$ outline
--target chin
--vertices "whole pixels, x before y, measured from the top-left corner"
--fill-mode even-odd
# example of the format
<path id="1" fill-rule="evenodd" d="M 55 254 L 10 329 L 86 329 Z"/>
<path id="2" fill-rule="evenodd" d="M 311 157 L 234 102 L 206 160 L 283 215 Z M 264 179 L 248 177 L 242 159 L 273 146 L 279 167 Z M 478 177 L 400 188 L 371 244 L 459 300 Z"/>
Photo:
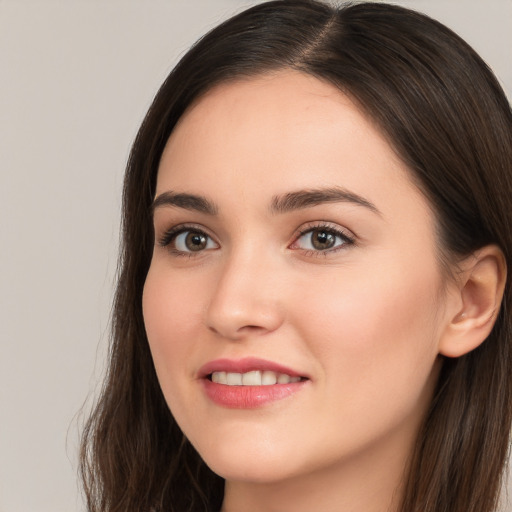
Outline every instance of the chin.
<path id="1" fill-rule="evenodd" d="M 226 480 L 231 481 L 239 481 L 266 484 L 284 480 L 299 473 L 296 455 L 293 459 L 270 443 L 264 445 L 240 446 L 240 443 L 228 444 L 216 445 L 214 449 L 199 450 L 200 455 L 211 470 Z M 289 463 L 293 460 L 294 464 Z"/>
<path id="2" fill-rule="evenodd" d="M 211 464 L 207 463 L 211 470 L 218 475 L 228 481 L 246 482 L 256 484 L 270 484 L 285 480 L 294 476 L 292 472 L 288 471 L 286 467 L 277 467 L 257 461 L 247 459 L 242 461 L 215 461 Z"/>

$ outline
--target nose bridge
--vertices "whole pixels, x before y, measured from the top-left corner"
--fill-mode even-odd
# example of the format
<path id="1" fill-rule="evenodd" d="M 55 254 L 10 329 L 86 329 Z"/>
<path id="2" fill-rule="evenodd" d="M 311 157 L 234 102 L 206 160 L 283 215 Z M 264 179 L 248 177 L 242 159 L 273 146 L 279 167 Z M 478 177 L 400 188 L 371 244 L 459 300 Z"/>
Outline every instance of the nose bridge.
<path id="1" fill-rule="evenodd" d="M 282 322 L 283 313 L 278 295 L 278 291 L 275 286 L 278 270 L 278 261 L 269 252 L 257 247 L 248 245 L 231 251 L 222 262 L 216 287 L 211 296 L 211 300 L 206 311 L 206 322 L 209 329 L 228 339 L 238 339 L 250 334 L 263 334 L 277 329 Z"/>

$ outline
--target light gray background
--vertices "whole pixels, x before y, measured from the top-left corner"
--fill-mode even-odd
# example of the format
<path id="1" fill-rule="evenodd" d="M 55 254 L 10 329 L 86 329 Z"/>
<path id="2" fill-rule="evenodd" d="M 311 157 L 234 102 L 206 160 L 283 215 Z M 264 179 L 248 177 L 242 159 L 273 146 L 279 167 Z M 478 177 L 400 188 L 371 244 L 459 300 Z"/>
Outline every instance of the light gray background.
<path id="1" fill-rule="evenodd" d="M 102 373 L 115 268 L 122 174 L 131 142 L 154 93 L 180 55 L 201 34 L 227 16 L 257 1 L 225 0 L 32 0 L 0 0 L 0 312 L 0 512 L 70 512 L 82 510 L 76 477 L 78 429 L 83 419 L 77 414 L 87 396 L 92 396 Z M 512 0 L 404 0 L 399 3 L 427 12 L 456 30 L 476 48 L 498 74 L 510 96 L 512 89 Z"/>

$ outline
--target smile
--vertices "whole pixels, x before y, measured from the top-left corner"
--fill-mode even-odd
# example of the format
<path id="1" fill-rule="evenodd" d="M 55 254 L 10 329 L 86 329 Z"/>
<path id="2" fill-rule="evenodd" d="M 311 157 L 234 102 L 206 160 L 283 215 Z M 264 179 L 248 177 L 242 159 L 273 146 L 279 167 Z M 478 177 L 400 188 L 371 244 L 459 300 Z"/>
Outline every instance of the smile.
<path id="1" fill-rule="evenodd" d="M 278 384 L 286 384 L 300 382 L 302 378 L 298 376 L 291 376 L 284 373 L 280 373 L 268 370 L 264 371 L 255 370 L 244 373 L 240 373 L 221 371 L 213 372 L 210 377 L 212 382 L 230 386 L 266 386 Z"/>
<path id="2" fill-rule="evenodd" d="M 226 408 L 239 409 L 248 409 L 259 408 L 271 403 L 291 396 L 303 389 L 310 382 L 309 378 L 291 369 L 270 361 L 253 358 L 247 358 L 239 360 L 220 359 L 210 362 L 203 366 L 199 372 L 200 381 L 207 398 L 215 404 Z"/>

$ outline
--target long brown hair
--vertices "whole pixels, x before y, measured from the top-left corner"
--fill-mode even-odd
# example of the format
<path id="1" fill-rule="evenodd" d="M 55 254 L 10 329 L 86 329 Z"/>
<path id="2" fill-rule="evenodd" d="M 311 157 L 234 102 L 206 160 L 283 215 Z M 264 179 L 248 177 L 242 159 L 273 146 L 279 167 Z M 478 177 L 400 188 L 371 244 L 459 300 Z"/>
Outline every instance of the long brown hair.
<path id="1" fill-rule="evenodd" d="M 122 242 L 118 286 L 115 300 L 108 372 L 100 399 L 84 430 L 81 457 L 81 473 L 90 512 L 174 512 L 219 510 L 223 497 L 223 480 L 208 469 L 180 431 L 165 402 L 156 377 L 144 328 L 141 303 L 142 292 L 152 253 L 153 241 L 151 210 L 159 161 L 165 144 L 177 122 L 190 105 L 216 84 L 285 68 L 296 69 L 330 83 L 355 100 L 380 129 L 408 167 L 412 176 L 432 205 L 436 215 L 441 258 L 449 263 L 490 243 L 499 245 L 504 253 L 509 270 L 512 266 L 512 117 L 510 105 L 493 74 L 477 54 L 451 30 L 424 15 L 396 6 L 379 3 L 346 4 L 338 8 L 307 0 L 277 0 L 258 5 L 228 20 L 201 39 L 184 57 L 162 85 L 138 133 L 128 163 L 124 187 Z M 490 337 L 477 349 L 463 357 L 444 360 L 437 388 L 411 457 L 400 512 L 490 512 L 495 510 L 507 454 L 512 416 L 512 323 L 509 309 L 512 302 L 512 288 L 509 275 L 499 316 Z"/>

